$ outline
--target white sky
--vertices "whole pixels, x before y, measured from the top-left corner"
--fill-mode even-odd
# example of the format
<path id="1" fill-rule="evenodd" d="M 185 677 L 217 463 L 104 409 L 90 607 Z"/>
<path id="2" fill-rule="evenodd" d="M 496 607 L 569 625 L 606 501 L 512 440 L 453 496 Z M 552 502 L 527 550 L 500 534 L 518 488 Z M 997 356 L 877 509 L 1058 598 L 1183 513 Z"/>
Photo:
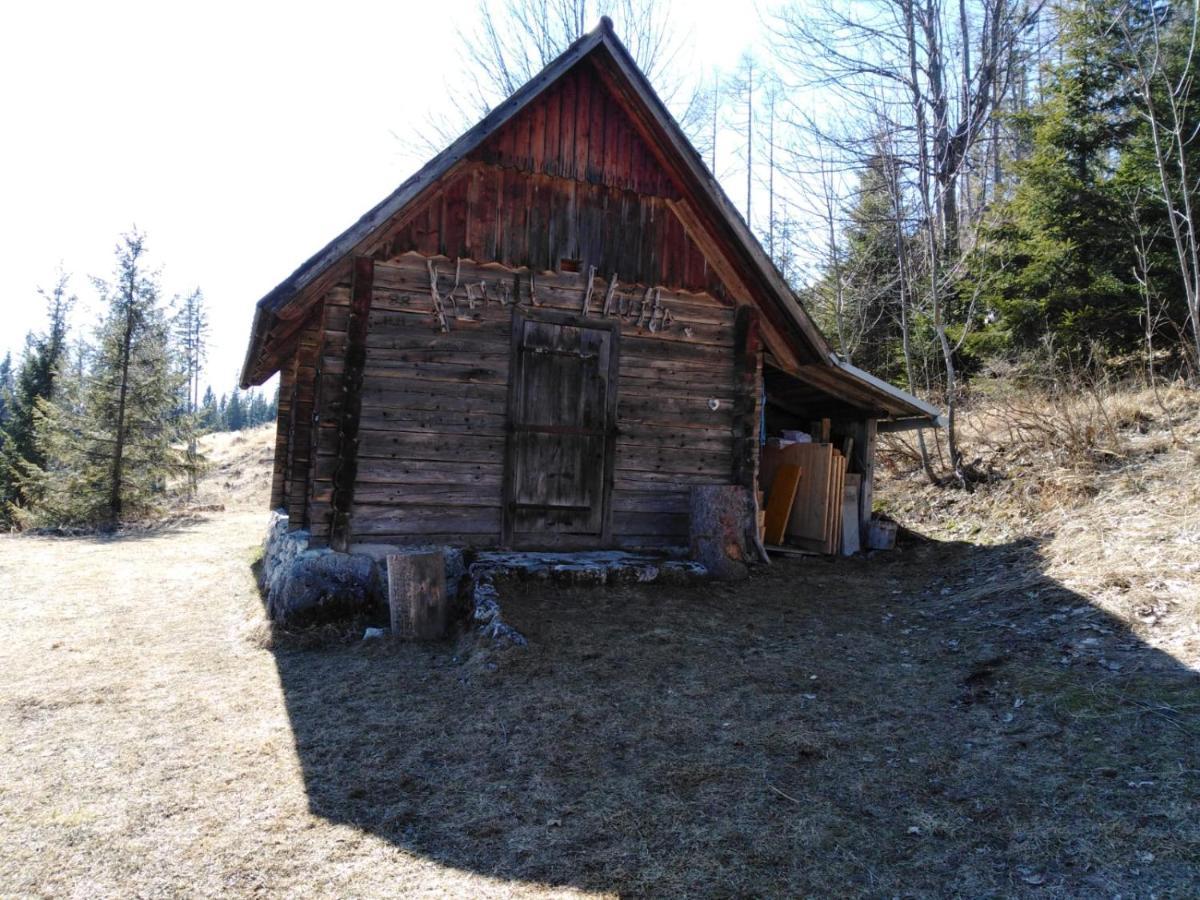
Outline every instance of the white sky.
<path id="1" fill-rule="evenodd" d="M 395 136 L 421 127 L 431 109 L 439 108 L 459 78 L 454 26 L 474 16 L 476 0 L 421 2 L 131 2 L 66 2 L 5 3 L 0 19 L 0 354 L 11 349 L 17 357 L 27 331 L 44 327 L 44 307 L 34 288 L 52 286 L 58 265 L 72 274 L 71 289 L 81 297 L 73 325 L 89 329 L 97 316 L 90 276 L 110 276 L 116 239 L 134 224 L 144 232 L 166 296 L 203 288 L 212 320 L 209 377 L 218 395 L 235 385 L 256 301 L 426 161 Z M 730 67 L 761 31 L 753 0 L 676 2 L 672 21 L 691 41 L 679 64 Z"/>

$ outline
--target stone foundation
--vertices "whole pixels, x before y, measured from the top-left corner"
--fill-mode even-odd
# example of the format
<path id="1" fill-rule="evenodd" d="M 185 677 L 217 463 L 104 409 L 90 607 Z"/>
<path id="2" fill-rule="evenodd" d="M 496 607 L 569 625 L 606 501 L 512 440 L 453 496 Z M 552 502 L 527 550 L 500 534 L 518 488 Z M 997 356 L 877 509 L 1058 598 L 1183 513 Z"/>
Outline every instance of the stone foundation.
<path id="1" fill-rule="evenodd" d="M 307 625 L 361 614 L 387 616 L 387 585 L 386 556 L 401 549 L 388 545 L 363 544 L 351 545 L 349 553 L 340 553 L 327 548 L 308 548 L 310 533 L 305 530 L 289 531 L 286 513 L 272 512 L 264 545 L 260 585 L 265 595 L 268 618 L 274 623 L 282 625 Z M 447 589 L 454 598 L 465 571 L 462 550 L 437 547 L 445 552 Z"/>
<path id="2" fill-rule="evenodd" d="M 526 646 L 527 640 L 517 630 L 503 621 L 499 593 L 494 583 L 496 579 L 528 579 L 568 585 L 596 585 L 662 582 L 680 583 L 705 577 L 706 571 L 702 565 L 685 559 L 617 551 L 592 551 L 569 553 L 490 551 L 477 552 L 468 568 L 473 623 L 479 635 L 499 645 Z"/>
<path id="3" fill-rule="evenodd" d="M 260 586 L 265 594 L 268 617 L 275 624 L 301 626 L 362 614 L 387 618 L 387 555 L 402 550 L 395 545 L 353 544 L 347 554 L 324 548 L 308 549 L 309 533 L 304 530 L 289 531 L 286 513 L 272 512 L 264 547 Z M 525 646 L 525 637 L 503 621 L 496 579 L 531 579 L 571 585 L 595 585 L 664 582 L 676 583 L 704 578 L 707 573 L 703 565 L 680 557 L 612 551 L 557 553 L 480 551 L 467 558 L 460 548 L 430 547 L 444 552 L 446 563 L 446 586 L 451 599 L 462 596 L 470 622 L 480 637 L 500 645 Z"/>

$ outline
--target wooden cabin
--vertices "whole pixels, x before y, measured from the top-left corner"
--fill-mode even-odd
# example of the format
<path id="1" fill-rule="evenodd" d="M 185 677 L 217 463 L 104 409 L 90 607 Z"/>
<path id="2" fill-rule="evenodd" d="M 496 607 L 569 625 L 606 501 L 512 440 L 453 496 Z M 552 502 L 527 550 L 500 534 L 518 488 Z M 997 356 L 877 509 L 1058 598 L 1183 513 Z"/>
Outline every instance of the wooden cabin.
<path id="1" fill-rule="evenodd" d="M 764 436 L 828 418 L 832 441 L 857 439 L 848 467 L 864 475 L 863 503 L 868 511 L 875 428 L 931 425 L 937 410 L 839 360 L 822 336 L 605 20 L 258 302 L 242 378 L 243 388 L 281 374 L 272 506 L 286 509 L 292 528 L 309 530 L 311 545 L 344 549 L 362 543 L 531 548 L 639 548 L 687 545 L 689 488 L 698 484 L 739 484 L 756 489 Z"/>

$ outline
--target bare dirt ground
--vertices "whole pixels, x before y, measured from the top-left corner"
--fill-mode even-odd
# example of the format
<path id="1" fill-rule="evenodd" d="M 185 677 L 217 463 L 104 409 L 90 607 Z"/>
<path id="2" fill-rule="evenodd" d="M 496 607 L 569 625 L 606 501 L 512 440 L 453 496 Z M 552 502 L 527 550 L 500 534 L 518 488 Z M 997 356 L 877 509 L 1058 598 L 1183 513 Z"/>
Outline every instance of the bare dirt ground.
<path id="1" fill-rule="evenodd" d="M 528 650 L 487 655 L 467 642 L 420 648 L 268 634 L 250 571 L 263 533 L 268 433 L 216 446 L 209 507 L 160 527 L 107 538 L 0 537 L 0 896 L 562 896 L 566 895 L 1186 897 L 1200 884 L 1200 682 L 1187 642 L 1154 638 L 1155 622 L 1127 617 L 1086 580 L 1068 587 L 1050 537 L 1020 527 L 979 544 L 911 537 L 894 553 L 861 560 L 797 560 L 771 566 L 743 584 L 594 590 L 511 585 L 503 590 L 506 618 L 531 638 Z M 964 509 L 937 523 L 940 535 L 961 527 Z"/>

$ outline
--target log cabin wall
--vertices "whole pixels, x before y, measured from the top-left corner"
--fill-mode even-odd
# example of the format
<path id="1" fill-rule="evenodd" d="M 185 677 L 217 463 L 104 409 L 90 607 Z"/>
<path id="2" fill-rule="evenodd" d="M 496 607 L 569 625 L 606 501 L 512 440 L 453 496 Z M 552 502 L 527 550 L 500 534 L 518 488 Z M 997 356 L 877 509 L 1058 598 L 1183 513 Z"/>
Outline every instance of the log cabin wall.
<path id="1" fill-rule="evenodd" d="M 870 511 L 870 476 L 876 416 L 933 417 L 937 412 L 838 361 L 770 264 L 635 70 L 599 31 L 571 59 L 565 55 L 304 264 L 259 303 L 242 381 L 257 385 L 278 369 L 282 382 L 271 502 L 288 510 L 291 528 L 311 527 L 313 543 L 383 542 L 493 545 L 544 531 L 593 535 L 594 477 L 571 499 L 542 488 L 597 469 L 586 464 L 603 437 L 603 543 L 624 546 L 681 545 L 687 538 L 688 492 L 694 484 L 758 485 L 762 423 L 805 428 L 811 419 L 834 418 L 862 458 L 864 521 Z M 530 487 L 515 471 L 550 474 Z"/>
<path id="2" fill-rule="evenodd" d="M 310 462 L 312 458 L 316 363 L 322 329 L 319 306 L 301 328 L 295 351 L 282 369 L 280 387 L 280 405 L 277 417 L 276 459 L 272 487 L 272 506 L 287 510 L 290 530 L 302 529 L 309 524 L 307 499 L 310 485 Z"/>
<path id="3" fill-rule="evenodd" d="M 276 436 L 270 506 L 272 510 L 287 507 L 288 459 L 290 448 L 290 434 L 291 412 L 295 382 L 294 377 L 294 367 L 289 364 L 281 369 L 280 376 L 277 411 Z"/>
<path id="4" fill-rule="evenodd" d="M 582 315 L 586 296 L 590 318 L 620 322 L 616 449 L 611 497 L 613 545 L 627 548 L 686 544 L 688 492 L 692 484 L 731 484 L 743 464 L 734 458 L 739 439 L 757 442 L 757 405 L 762 383 L 756 355 L 750 379 L 737 373 L 736 309 L 708 294 L 617 283 L 610 295 L 608 281 L 584 273 L 545 273 L 409 253 L 389 263 L 375 262 L 351 521 L 354 542 L 412 544 L 436 542 L 465 546 L 498 546 L 501 542 L 507 404 L 514 307 L 534 317 L 542 310 Z M 331 479 L 337 463 L 341 389 L 337 378 L 340 314 L 349 290 L 341 285 L 326 298 L 326 327 L 317 420 L 319 429 L 309 520 L 315 546 L 328 541 Z M 436 279 L 441 315 L 435 310 L 430 272 Z"/>
<path id="5" fill-rule="evenodd" d="M 589 65 L 582 63 L 451 171 L 369 251 L 374 264 L 350 518 L 353 542 L 495 546 L 501 543 L 513 310 L 551 310 L 620 321 L 617 432 L 611 486 L 611 544 L 628 548 L 687 544 L 689 487 L 694 484 L 752 483 L 757 462 L 761 353 L 737 315 L 736 301 L 671 208 L 680 195 L 653 152 Z M 287 503 L 292 527 L 310 527 L 314 547 L 330 542 L 335 475 L 347 449 L 340 433 L 349 277 L 326 291 L 290 362 L 295 386 L 290 425 Z"/>

